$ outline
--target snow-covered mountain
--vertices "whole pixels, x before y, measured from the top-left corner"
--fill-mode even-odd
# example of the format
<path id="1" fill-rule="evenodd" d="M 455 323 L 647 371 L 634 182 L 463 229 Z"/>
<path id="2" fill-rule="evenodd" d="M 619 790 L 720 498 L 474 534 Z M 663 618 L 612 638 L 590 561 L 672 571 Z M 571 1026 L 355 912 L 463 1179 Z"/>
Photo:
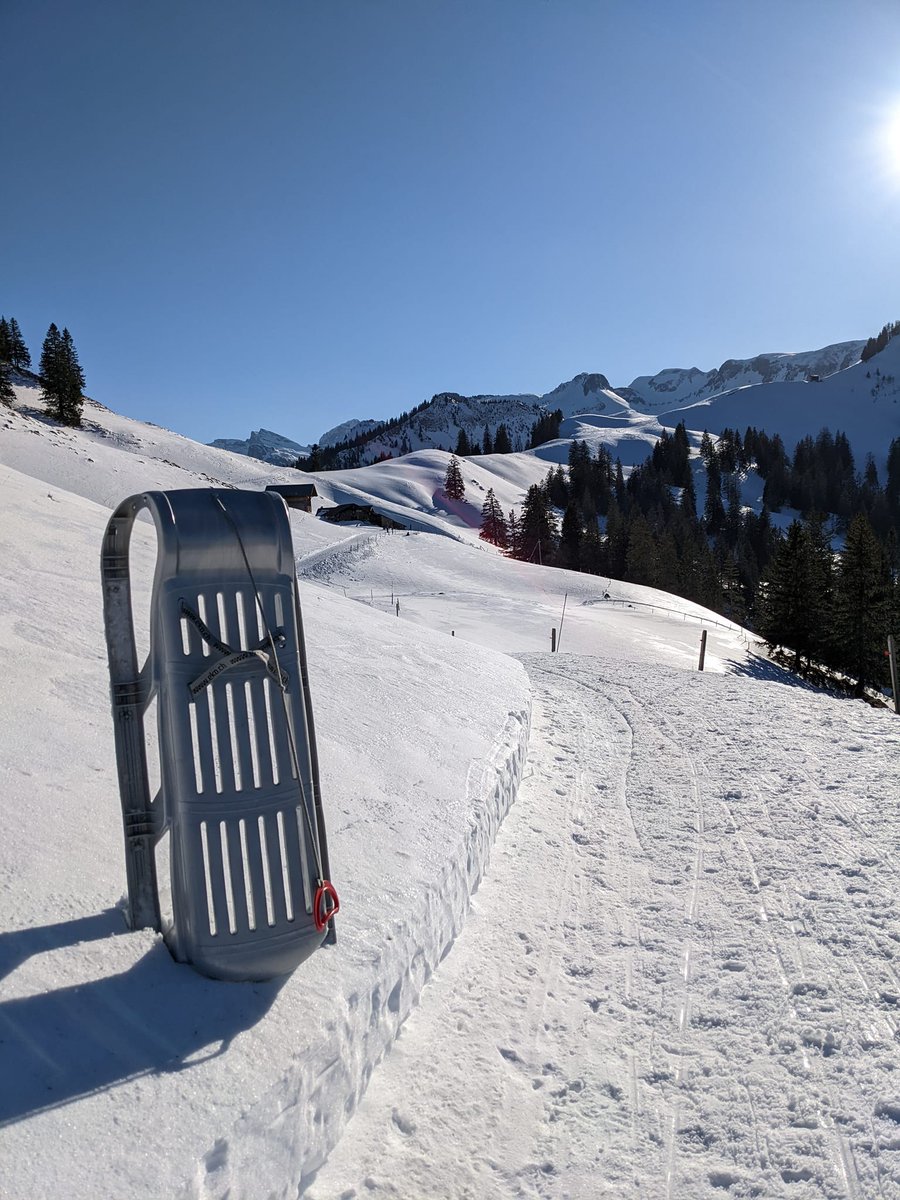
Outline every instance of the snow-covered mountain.
<path id="1" fill-rule="evenodd" d="M 706 429 L 715 435 L 727 427 L 744 431 L 748 425 L 782 437 L 789 453 L 801 437 L 818 434 L 823 427 L 846 433 L 859 468 L 871 452 L 879 467 L 883 467 L 891 441 L 900 436 L 900 337 L 895 337 L 878 353 L 865 362 L 858 361 L 816 381 L 787 380 L 742 385 L 709 398 L 678 406 L 659 414 L 660 422 L 671 427 L 683 420 L 689 429 Z"/>
<path id="2" fill-rule="evenodd" d="M 336 435 L 346 428 L 344 439 L 351 444 L 331 466 L 364 465 L 386 456 L 396 456 L 422 449 L 454 450 L 462 429 L 472 444 L 481 446 L 485 427 L 493 440 L 500 425 L 504 425 L 514 450 L 522 450 L 528 445 L 532 427 L 539 418 L 549 412 L 561 410 L 565 417 L 586 413 L 631 414 L 629 404 L 611 390 L 607 378 L 598 374 L 580 374 L 545 394 L 485 395 L 466 396 L 453 392 L 440 392 L 408 413 L 386 422 L 351 421 L 323 436 L 319 445 L 338 447 L 342 439 Z"/>
<path id="3" fill-rule="evenodd" d="M 323 447 L 328 447 L 368 432 L 377 427 L 379 423 L 374 420 L 349 419 L 327 431 L 318 439 L 318 444 Z"/>
<path id="4" fill-rule="evenodd" d="M 217 439 L 210 443 L 211 447 L 245 455 L 275 465 L 292 466 L 298 458 L 309 453 L 310 447 L 299 444 L 280 434 L 262 428 L 251 432 L 249 439 Z"/>
<path id="5" fill-rule="evenodd" d="M 861 386 L 858 378 L 879 369 L 876 355 L 861 372 L 857 370 L 864 341 L 848 341 L 801 353 L 765 353 L 749 359 L 729 359 L 715 370 L 667 369 L 652 376 L 638 376 L 630 385 L 613 388 L 604 375 L 582 373 L 543 394 L 487 395 L 464 396 L 454 392 L 441 392 L 412 410 L 386 421 L 349 419 L 321 436 L 319 446 L 335 451 L 326 461 L 328 468 L 367 465 L 387 456 L 395 457 L 423 449 L 455 450 L 461 429 L 473 445 L 481 446 L 485 427 L 493 440 L 500 425 L 504 425 L 515 451 L 526 448 L 534 422 L 547 413 L 560 410 L 566 422 L 563 437 L 581 436 L 578 430 L 594 431 L 589 440 L 598 440 L 597 429 L 610 431 L 598 439 L 618 447 L 623 428 L 642 429 L 639 440 L 660 434 L 658 421 L 671 426 L 673 413 L 691 408 L 693 425 L 713 431 L 737 422 L 732 402 L 714 411 L 717 400 L 743 391 L 740 423 L 755 425 L 771 434 L 780 433 L 786 442 L 819 430 L 825 422 L 821 397 L 801 391 L 777 392 L 779 386 L 827 383 L 828 419 L 846 431 L 849 409 L 856 406 L 867 389 L 883 409 L 890 389 L 887 384 Z M 267 462 L 292 463 L 300 446 L 270 434 L 267 443 L 247 450 L 244 443 L 219 439 L 211 445 L 257 456 Z M 864 421 L 853 450 L 861 457 L 870 452 L 883 459 L 890 436 L 897 436 L 889 417 Z M 292 448 L 293 458 L 268 448 L 275 440 Z M 893 354 L 879 377 L 893 373 Z"/>
<path id="6" fill-rule="evenodd" d="M 803 381 L 815 376 L 821 379 L 842 370 L 859 361 L 864 341 L 851 341 L 827 346 L 819 350 L 799 353 L 768 353 L 745 359 L 726 360 L 717 370 L 704 371 L 697 368 L 664 370 L 652 376 L 639 376 L 626 388 L 617 388 L 618 393 L 634 405 L 667 410 L 712 397 L 725 391 L 754 384 Z"/>
<path id="7" fill-rule="evenodd" d="M 374 433 L 364 447 L 363 462 L 420 448 L 454 449 L 461 428 L 478 445 L 486 425 L 493 436 L 500 422 L 505 424 L 517 448 L 527 444 L 530 428 L 541 415 L 560 409 L 562 413 L 561 441 L 539 447 L 538 456 L 554 462 L 566 461 L 568 438 L 583 438 L 593 444 L 603 442 L 628 466 L 641 461 L 665 427 L 672 427 L 682 420 L 697 437 L 705 430 L 715 434 L 728 427 L 744 430 L 749 425 L 784 438 L 789 454 L 800 437 L 817 434 L 823 426 L 846 433 L 860 465 L 869 453 L 883 466 L 891 440 L 900 436 L 900 336 L 863 364 L 858 360 L 864 341 L 844 342 L 806 353 L 761 355 L 748 360 L 730 360 L 714 371 L 667 371 L 651 377 L 639 377 L 627 388 L 613 388 L 602 374 L 582 374 L 543 395 L 465 397 L 442 392 L 408 418 Z"/>

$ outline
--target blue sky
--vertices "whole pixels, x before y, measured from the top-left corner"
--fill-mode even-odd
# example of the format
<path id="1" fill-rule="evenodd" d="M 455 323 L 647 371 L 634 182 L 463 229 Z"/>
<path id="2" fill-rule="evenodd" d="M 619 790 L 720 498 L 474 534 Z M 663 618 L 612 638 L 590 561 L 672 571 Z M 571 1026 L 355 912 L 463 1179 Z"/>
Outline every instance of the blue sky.
<path id="1" fill-rule="evenodd" d="M 348 417 L 388 417 L 444 389 L 470 393 L 545 392 L 581 371 L 603 371 L 614 385 L 672 366 L 717 367 L 724 359 L 773 350 L 803 350 L 871 334 L 900 313 L 900 10 L 892 0 L 436 0 L 153 0 L 0 0 L 3 31 L 0 221 L 0 312 L 18 319 L 36 364 L 49 322 L 70 327 L 86 373 L 88 393 L 112 408 L 206 441 L 264 426 L 306 443 Z"/>

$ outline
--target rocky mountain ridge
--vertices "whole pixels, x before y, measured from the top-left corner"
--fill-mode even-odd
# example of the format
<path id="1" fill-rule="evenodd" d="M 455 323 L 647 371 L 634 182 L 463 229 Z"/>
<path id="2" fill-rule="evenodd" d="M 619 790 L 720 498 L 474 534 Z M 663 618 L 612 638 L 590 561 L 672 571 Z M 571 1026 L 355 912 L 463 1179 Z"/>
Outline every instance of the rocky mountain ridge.
<path id="1" fill-rule="evenodd" d="M 532 427 L 542 414 L 560 409 L 565 419 L 587 413 L 602 414 L 611 421 L 636 413 L 668 413 L 739 389 L 764 384 L 798 382 L 823 379 L 858 363 L 864 340 L 837 343 L 812 351 L 797 353 L 765 353 L 749 359 L 729 359 L 713 370 L 670 368 L 652 375 L 638 376 L 630 385 L 613 387 L 601 373 L 581 373 L 544 394 L 484 395 L 465 396 L 454 392 L 440 392 L 411 412 L 387 421 L 349 419 L 323 434 L 317 445 L 332 450 L 335 466 L 365 465 L 382 457 L 395 456 L 421 449 L 455 450 L 460 430 L 479 445 L 486 427 L 492 439 L 503 423 L 515 450 L 526 449 Z M 257 430 L 247 440 L 219 439 L 209 444 L 279 465 L 291 465 L 311 449 L 270 431 Z"/>
<path id="2" fill-rule="evenodd" d="M 249 457 L 276 465 L 292 466 L 298 458 L 309 453 L 310 447 L 299 444 L 281 434 L 262 428 L 251 432 L 249 439 L 232 439 L 220 438 L 208 443 L 211 447 L 245 455 Z"/>

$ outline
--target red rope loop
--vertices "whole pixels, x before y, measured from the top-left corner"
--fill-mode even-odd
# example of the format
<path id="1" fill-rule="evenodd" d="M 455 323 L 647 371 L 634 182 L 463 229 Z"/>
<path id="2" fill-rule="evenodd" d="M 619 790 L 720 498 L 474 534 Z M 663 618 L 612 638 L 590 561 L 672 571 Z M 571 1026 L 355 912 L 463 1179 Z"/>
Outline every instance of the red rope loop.
<path id="1" fill-rule="evenodd" d="M 340 911 L 340 903 L 337 892 L 329 880 L 324 880 L 317 889 L 315 896 L 313 908 L 313 914 L 316 928 L 319 933 L 324 931 L 330 919 Z"/>

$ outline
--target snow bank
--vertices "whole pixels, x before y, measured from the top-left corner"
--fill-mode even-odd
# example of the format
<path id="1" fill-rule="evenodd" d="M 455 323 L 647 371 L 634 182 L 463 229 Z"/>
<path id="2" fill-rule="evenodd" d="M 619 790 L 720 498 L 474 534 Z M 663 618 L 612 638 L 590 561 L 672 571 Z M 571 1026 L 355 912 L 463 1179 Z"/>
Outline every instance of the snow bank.
<path id="1" fill-rule="evenodd" d="M 7 516 L 0 537 L 6 571 L 0 581 L 0 643 L 5 665 L 0 708 L 5 833 L 0 843 L 4 930 L 0 935 L 0 1146 L 4 1193 L 23 1200 L 57 1194 L 78 1200 L 104 1195 L 295 1196 L 301 1179 L 323 1162 L 427 979 L 458 932 L 499 822 L 515 794 L 527 743 L 531 694 L 522 666 L 498 654 L 402 622 L 307 583 L 302 591 L 334 879 L 343 900 L 336 949 L 320 951 L 288 979 L 269 985 L 218 984 L 174 963 L 155 934 L 127 932 L 116 906 L 123 890 L 124 862 L 109 709 L 98 566 L 106 508 L 0 467 L 0 501 Z M 153 554 L 147 530 L 137 529 L 134 550 L 136 573 L 149 577 Z"/>
<path id="2" fill-rule="evenodd" d="M 463 832 L 433 880 L 415 891 L 399 886 L 400 908 L 385 912 L 385 941 L 381 947 L 374 946 L 360 988 L 324 1002 L 326 1036 L 318 1039 L 283 1078 L 224 1136 L 207 1152 L 181 1195 L 200 1198 L 255 1196 L 291 1196 L 302 1194 L 309 1180 L 323 1164 L 361 1100 L 373 1070 L 390 1049 L 422 989 L 461 931 L 471 895 L 481 880 L 499 824 L 516 795 L 527 748 L 530 709 L 510 713 L 491 759 L 470 768 L 465 794 L 470 816 Z"/>

